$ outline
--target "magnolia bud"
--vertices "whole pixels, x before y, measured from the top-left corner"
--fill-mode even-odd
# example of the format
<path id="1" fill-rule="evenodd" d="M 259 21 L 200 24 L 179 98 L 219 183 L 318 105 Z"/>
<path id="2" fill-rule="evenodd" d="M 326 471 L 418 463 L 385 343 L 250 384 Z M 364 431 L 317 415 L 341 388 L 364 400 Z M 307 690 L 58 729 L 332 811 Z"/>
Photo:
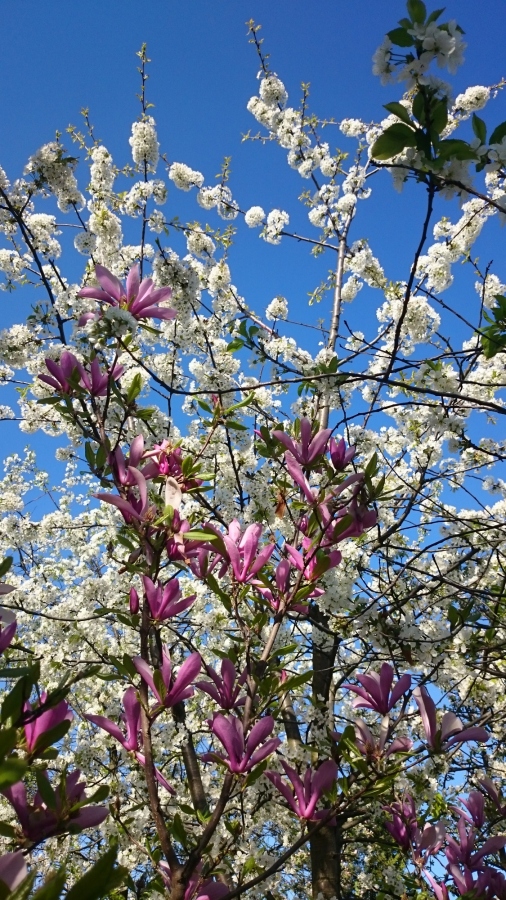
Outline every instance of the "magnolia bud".
<path id="1" fill-rule="evenodd" d="M 133 615 L 139 613 L 139 597 L 136 588 L 132 587 L 129 594 L 129 599 L 130 613 Z"/>

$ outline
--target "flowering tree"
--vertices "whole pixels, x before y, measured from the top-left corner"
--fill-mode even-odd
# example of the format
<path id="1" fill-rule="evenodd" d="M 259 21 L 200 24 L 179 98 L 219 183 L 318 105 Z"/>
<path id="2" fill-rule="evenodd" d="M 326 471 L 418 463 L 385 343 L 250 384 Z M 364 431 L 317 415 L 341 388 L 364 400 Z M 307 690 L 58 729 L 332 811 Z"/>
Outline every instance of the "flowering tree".
<path id="1" fill-rule="evenodd" d="M 56 454 L 66 471 L 54 487 L 31 453 L 7 459 L 3 484 L 1 651 L 4 657 L 0 734 L 3 854 L 0 859 L 0 896 L 15 898 L 167 897 L 178 900 L 248 897 L 352 900 L 361 897 L 504 898 L 505 801 L 499 784 L 504 771 L 504 501 L 487 503 L 487 491 L 505 492 L 498 472 L 505 450 L 492 427 L 503 413 L 503 351 L 506 346 L 506 299 L 500 277 L 473 257 L 473 244 L 489 219 L 506 215 L 506 123 L 488 125 L 478 114 L 499 88 L 473 87 L 454 99 L 451 87 L 432 73 L 433 63 L 454 73 L 465 47 L 459 26 L 417 0 L 407 0 L 407 17 L 389 32 L 374 58 L 374 71 L 399 97 L 386 105 L 389 117 L 375 125 L 348 118 L 338 124 L 347 152 L 331 150 L 304 94 L 301 109 L 291 108 L 282 81 L 269 67 L 256 24 L 249 23 L 250 40 L 260 59 L 259 93 L 247 106 L 262 128 L 258 139 L 278 143 L 310 189 L 303 195 L 313 232 L 293 234 L 285 210 L 243 209 L 231 191 L 229 165 L 210 188 L 201 173 L 161 157 L 146 93 L 146 49 L 140 50 L 141 112 L 130 139 L 134 166 L 117 167 L 86 118 L 86 132 L 69 131 L 89 176 L 58 139 L 31 156 L 22 178 L 11 183 L 0 169 L 0 265 L 6 289 L 36 290 L 31 317 L 1 333 L 2 380 L 21 381 L 21 428 L 62 438 Z M 269 244 L 296 239 L 332 268 L 312 294 L 326 310 L 316 353 L 304 324 L 291 334 L 287 300 L 277 296 L 265 311 L 252 309 L 232 280 L 233 245 L 244 223 Z M 412 181 L 426 203 L 410 266 L 402 280 L 389 279 L 357 226 L 375 181 L 392 176 L 397 189 Z M 349 325 L 342 308 L 361 292 L 379 295 L 379 332 L 371 338 Z M 161 208 L 168 197 L 163 165 L 176 189 L 193 190 L 210 221 L 185 223 Z M 442 299 L 458 261 L 465 261 L 477 289 L 462 303 Z M 66 241 L 64 225 L 71 225 L 84 264 L 75 278 Z M 35 488 L 53 504 L 37 519 L 23 502 Z M 167 242 L 186 240 L 186 256 Z"/>

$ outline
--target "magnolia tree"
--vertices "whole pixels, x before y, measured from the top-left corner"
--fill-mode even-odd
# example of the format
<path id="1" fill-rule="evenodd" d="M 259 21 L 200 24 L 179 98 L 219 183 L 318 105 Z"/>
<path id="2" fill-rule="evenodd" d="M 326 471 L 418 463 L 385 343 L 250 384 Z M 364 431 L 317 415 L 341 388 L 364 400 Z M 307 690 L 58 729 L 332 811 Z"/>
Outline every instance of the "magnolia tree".
<path id="1" fill-rule="evenodd" d="M 308 233 L 292 233 L 285 210 L 242 209 L 230 186 L 228 164 L 214 187 L 185 164 L 162 158 L 146 94 L 146 50 L 141 50 L 141 110 L 130 139 L 133 163 L 119 169 L 87 120 L 84 134 L 71 129 L 75 156 L 58 139 L 35 152 L 18 181 L 0 171 L 0 267 L 7 290 L 24 288 L 36 298 L 31 316 L 1 333 L 2 380 L 20 385 L 20 418 L 22 431 L 57 436 L 61 481 L 38 470 L 33 452 L 7 458 L 1 494 L 2 521 L 0 774 L 1 816 L 0 898 L 169 898 L 173 900 L 414 898 L 505 898 L 506 799 L 501 795 L 506 714 L 504 682 L 504 484 L 499 475 L 506 448 L 492 427 L 503 414 L 506 289 L 495 272 L 473 256 L 473 245 L 490 218 L 506 216 L 506 124 L 477 114 L 503 85 L 471 87 L 457 96 L 434 72 L 458 69 L 465 45 L 459 24 L 408 0 L 406 14 L 374 55 L 374 71 L 389 88 L 388 117 L 377 123 L 319 121 L 307 107 L 291 108 L 283 82 L 269 67 L 256 24 L 249 23 L 250 40 L 260 59 L 259 92 L 247 105 L 260 126 L 259 143 L 277 143 L 307 185 Z M 306 327 L 292 328 L 284 298 L 254 311 L 232 281 L 233 244 L 248 226 L 270 245 L 294 239 L 332 270 L 313 292 L 325 316 L 316 353 Z M 377 181 L 392 180 L 396 189 L 411 181 L 426 205 L 403 280 L 390 279 L 364 238 L 367 201 Z M 168 178 L 178 190 L 194 191 L 204 221 L 185 224 L 166 206 Z M 378 300 L 379 331 L 371 338 L 348 326 L 361 291 Z M 452 268 L 461 261 L 471 281 L 453 301 Z M 47 511 L 36 519 L 28 503 L 34 491 L 48 498 Z M 322 128 L 332 125 L 345 153 L 322 140 Z M 78 257 L 59 235 L 71 226 Z M 186 256 L 169 246 L 183 237 Z"/>

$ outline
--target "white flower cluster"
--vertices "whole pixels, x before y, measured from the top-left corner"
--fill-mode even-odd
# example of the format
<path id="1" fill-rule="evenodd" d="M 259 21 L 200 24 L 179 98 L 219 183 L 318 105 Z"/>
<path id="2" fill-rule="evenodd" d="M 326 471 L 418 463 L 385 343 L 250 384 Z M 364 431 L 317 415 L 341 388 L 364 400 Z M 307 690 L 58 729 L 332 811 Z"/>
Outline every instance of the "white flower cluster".
<path id="1" fill-rule="evenodd" d="M 115 177 L 115 172 L 111 155 L 104 145 L 98 145 L 93 148 L 91 152 L 92 163 L 90 167 L 90 189 L 91 193 L 105 198 L 109 195 L 113 188 Z"/>
<path id="2" fill-rule="evenodd" d="M 275 320 L 285 320 L 288 315 L 288 304 L 286 299 L 281 296 L 276 296 L 267 306 L 265 314 L 267 319 L 272 321 Z"/>
<path id="3" fill-rule="evenodd" d="M 75 160 L 67 156 L 64 148 L 58 142 L 51 142 L 42 146 L 35 154 L 31 156 L 25 169 L 26 173 L 32 175 L 37 186 L 44 190 L 48 190 L 55 195 L 59 209 L 63 212 L 67 212 L 73 205 L 80 209 L 84 206 L 84 198 L 78 188 L 77 181 L 73 172 Z"/>
<path id="4" fill-rule="evenodd" d="M 262 207 L 258 206 L 253 206 L 246 211 L 245 216 L 245 222 L 250 228 L 259 227 L 262 225 L 265 218 L 265 213 Z"/>
<path id="5" fill-rule="evenodd" d="M 226 290 L 229 286 L 231 282 L 231 276 L 229 266 L 222 260 L 211 268 L 208 274 L 207 285 L 208 290 L 211 295 L 215 295 L 220 291 Z"/>
<path id="6" fill-rule="evenodd" d="M 368 126 L 359 119 L 351 118 L 344 118 L 339 124 L 339 128 L 342 133 L 343 134 L 348 137 L 357 138 L 361 137 L 367 130 Z"/>
<path id="7" fill-rule="evenodd" d="M 135 164 L 141 168 L 146 166 L 147 170 L 154 172 L 157 166 L 159 155 L 159 147 L 154 118 L 149 116 L 140 121 L 132 123 L 132 134 L 129 140 L 130 145 L 132 149 L 132 156 Z"/>
<path id="8" fill-rule="evenodd" d="M 97 237 L 94 251 L 95 261 L 100 263 L 113 270 L 118 266 L 117 256 L 122 244 L 122 227 L 120 218 L 101 202 L 89 203 L 91 213 L 88 224 L 89 232 Z"/>
<path id="9" fill-rule="evenodd" d="M 74 246 L 78 252 L 86 256 L 91 257 L 95 252 L 97 248 L 97 236 L 89 231 L 83 231 L 78 233 L 74 239 Z"/>
<path id="10" fill-rule="evenodd" d="M 270 74 L 260 80 L 259 94 L 262 100 L 268 107 L 275 107 L 279 106 L 284 107 L 288 99 L 288 94 L 281 80 L 274 74 Z"/>
<path id="11" fill-rule="evenodd" d="M 353 301 L 358 293 L 363 288 L 363 283 L 356 274 L 352 274 L 343 285 L 341 292 L 341 297 L 344 302 L 349 302 Z"/>
<path id="12" fill-rule="evenodd" d="M 8 281 L 15 281 L 20 282 L 23 278 L 24 269 L 28 261 L 21 256 L 16 250 L 9 250 L 4 248 L 0 248 L 0 272 L 4 273 Z M 6 286 L 4 283 L 0 283 L 0 290 L 5 290 Z"/>
<path id="13" fill-rule="evenodd" d="M 478 111 L 485 107 L 490 97 L 490 88 L 478 85 L 467 88 L 464 93 L 458 94 L 455 100 L 453 111 L 459 113 L 463 112 L 469 114 Z"/>
<path id="14" fill-rule="evenodd" d="M 173 181 L 175 186 L 181 190 L 188 191 L 193 187 L 201 188 L 204 181 L 204 176 L 199 172 L 191 169 L 190 167 L 183 163 L 174 162 L 170 167 L 168 171 L 168 177 Z"/>
<path id="15" fill-rule="evenodd" d="M 187 232 L 186 238 L 188 251 L 198 257 L 209 259 L 213 256 L 216 246 L 209 234 L 201 230 L 194 229 Z"/>
<path id="16" fill-rule="evenodd" d="M 197 201 L 202 208 L 209 210 L 216 207 L 219 216 L 224 219 L 235 219 L 239 212 L 239 207 L 232 197 L 232 193 L 229 187 L 225 184 L 221 184 L 213 187 L 201 187 L 197 196 Z"/>
<path id="17" fill-rule="evenodd" d="M 496 296 L 499 295 L 504 296 L 506 293 L 506 286 L 494 273 L 487 273 L 483 281 L 477 281 L 475 284 L 475 289 L 482 300 L 485 307 L 489 309 L 497 305 Z"/>
<path id="18" fill-rule="evenodd" d="M 127 215 L 134 216 L 140 215 L 145 209 L 147 202 L 152 198 L 160 205 L 166 202 L 167 196 L 167 189 L 165 183 L 160 180 L 149 180 L 136 182 L 126 196 L 124 202 L 124 209 Z"/>
<path id="19" fill-rule="evenodd" d="M 56 220 L 54 216 L 42 213 L 35 213 L 26 217 L 32 244 L 35 250 L 46 257 L 57 258 L 61 253 L 61 247 L 59 243 L 52 235 L 62 233 L 56 229 Z"/>
<path id="20" fill-rule="evenodd" d="M 364 240 L 360 240 L 353 243 L 350 248 L 349 255 L 345 262 L 345 269 L 362 278 L 365 283 L 372 287 L 381 288 L 385 287 L 386 281 L 383 269 L 367 244 Z"/>
<path id="21" fill-rule="evenodd" d="M 281 234 L 283 230 L 289 223 L 289 215 L 284 211 L 275 209 L 268 213 L 266 226 L 264 228 L 261 233 L 261 237 L 267 242 L 273 244 L 279 244 L 281 240 Z"/>
<path id="22" fill-rule="evenodd" d="M 417 83 L 427 83 L 430 77 L 426 74 L 434 59 L 440 68 L 447 68 L 453 75 L 464 60 L 463 53 L 466 45 L 462 38 L 462 33 L 455 21 L 451 20 L 441 27 L 435 21 L 422 24 L 416 24 L 406 29 L 415 40 L 415 45 L 421 49 L 415 57 L 411 52 L 404 65 L 395 66 L 393 60 L 395 53 L 392 42 L 387 35 L 373 57 L 373 74 L 379 76 L 383 85 L 393 80 L 394 72 L 398 81 L 406 82 L 408 89 Z"/>

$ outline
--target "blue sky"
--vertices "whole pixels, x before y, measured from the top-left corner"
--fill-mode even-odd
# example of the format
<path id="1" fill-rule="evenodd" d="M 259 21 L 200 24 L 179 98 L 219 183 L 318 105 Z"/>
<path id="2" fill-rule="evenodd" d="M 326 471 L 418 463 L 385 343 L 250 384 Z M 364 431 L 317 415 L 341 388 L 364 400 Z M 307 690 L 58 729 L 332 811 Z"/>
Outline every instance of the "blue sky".
<path id="1" fill-rule="evenodd" d="M 206 183 L 212 183 L 225 156 L 232 156 L 232 191 L 243 209 L 254 204 L 297 211 L 297 195 L 309 185 L 286 166 L 285 152 L 276 147 L 241 142 L 243 132 L 258 130 L 245 105 L 256 89 L 257 57 L 247 40 L 245 22 L 252 17 L 263 25 L 262 34 L 272 67 L 285 82 L 293 104 L 297 105 L 301 81 L 311 83 L 311 108 L 318 116 L 341 118 L 351 116 L 375 121 L 383 116 L 382 105 L 401 96 L 398 86 L 383 87 L 371 73 L 371 56 L 385 34 L 405 12 L 401 0 L 319 0 L 310 4 L 299 0 L 163 0 L 88 0 L 84 3 L 55 0 L 1 0 L 0 19 L 3 39 L 0 60 L 0 162 L 12 179 L 20 174 L 29 154 L 71 123 L 80 125 L 80 108 L 87 106 L 96 129 L 119 165 L 130 161 L 128 141 L 131 124 L 139 114 L 136 52 L 145 41 L 152 61 L 148 88 L 162 148 L 171 161 L 182 161 L 205 173 Z M 289 299 L 291 315 L 308 318 L 307 295 L 331 266 L 330 259 L 314 261 L 302 246 L 285 241 L 281 247 L 268 247 L 243 226 L 230 258 L 234 282 L 252 307 L 260 310 L 279 292 Z M 389 278 L 404 278 L 417 238 L 424 193 L 414 186 L 397 196 L 387 176 L 374 184 L 374 195 L 354 225 L 353 239 L 367 235 Z M 466 63 L 453 80 L 456 93 L 471 84 L 491 84 L 500 80 L 505 68 L 503 29 L 499 25 L 505 11 L 503 0 L 477 5 L 475 0 L 449 0 L 446 17 L 456 17 L 467 34 Z M 194 199 L 171 188 L 166 213 L 186 219 L 204 218 Z M 0 296 L 0 327 L 22 319 L 28 309 L 20 293 Z M 363 290 L 359 313 L 364 331 L 376 331 L 374 309 L 380 298 Z M 493 270 L 500 274 L 504 234 L 495 222 L 483 253 L 497 261 Z M 506 98 L 503 93 L 485 115 L 494 125 L 506 118 Z M 352 151 L 354 144 L 330 127 L 326 135 L 331 145 Z M 292 222 L 316 237 L 301 205 Z M 462 305 L 476 302 L 471 280 L 466 287 Z M 317 307 L 309 312 L 311 322 L 326 314 L 325 308 Z M 447 204 L 447 214 L 457 218 L 457 204 Z M 8 426 L 18 448 L 26 442 L 26 436 L 15 437 Z"/>

